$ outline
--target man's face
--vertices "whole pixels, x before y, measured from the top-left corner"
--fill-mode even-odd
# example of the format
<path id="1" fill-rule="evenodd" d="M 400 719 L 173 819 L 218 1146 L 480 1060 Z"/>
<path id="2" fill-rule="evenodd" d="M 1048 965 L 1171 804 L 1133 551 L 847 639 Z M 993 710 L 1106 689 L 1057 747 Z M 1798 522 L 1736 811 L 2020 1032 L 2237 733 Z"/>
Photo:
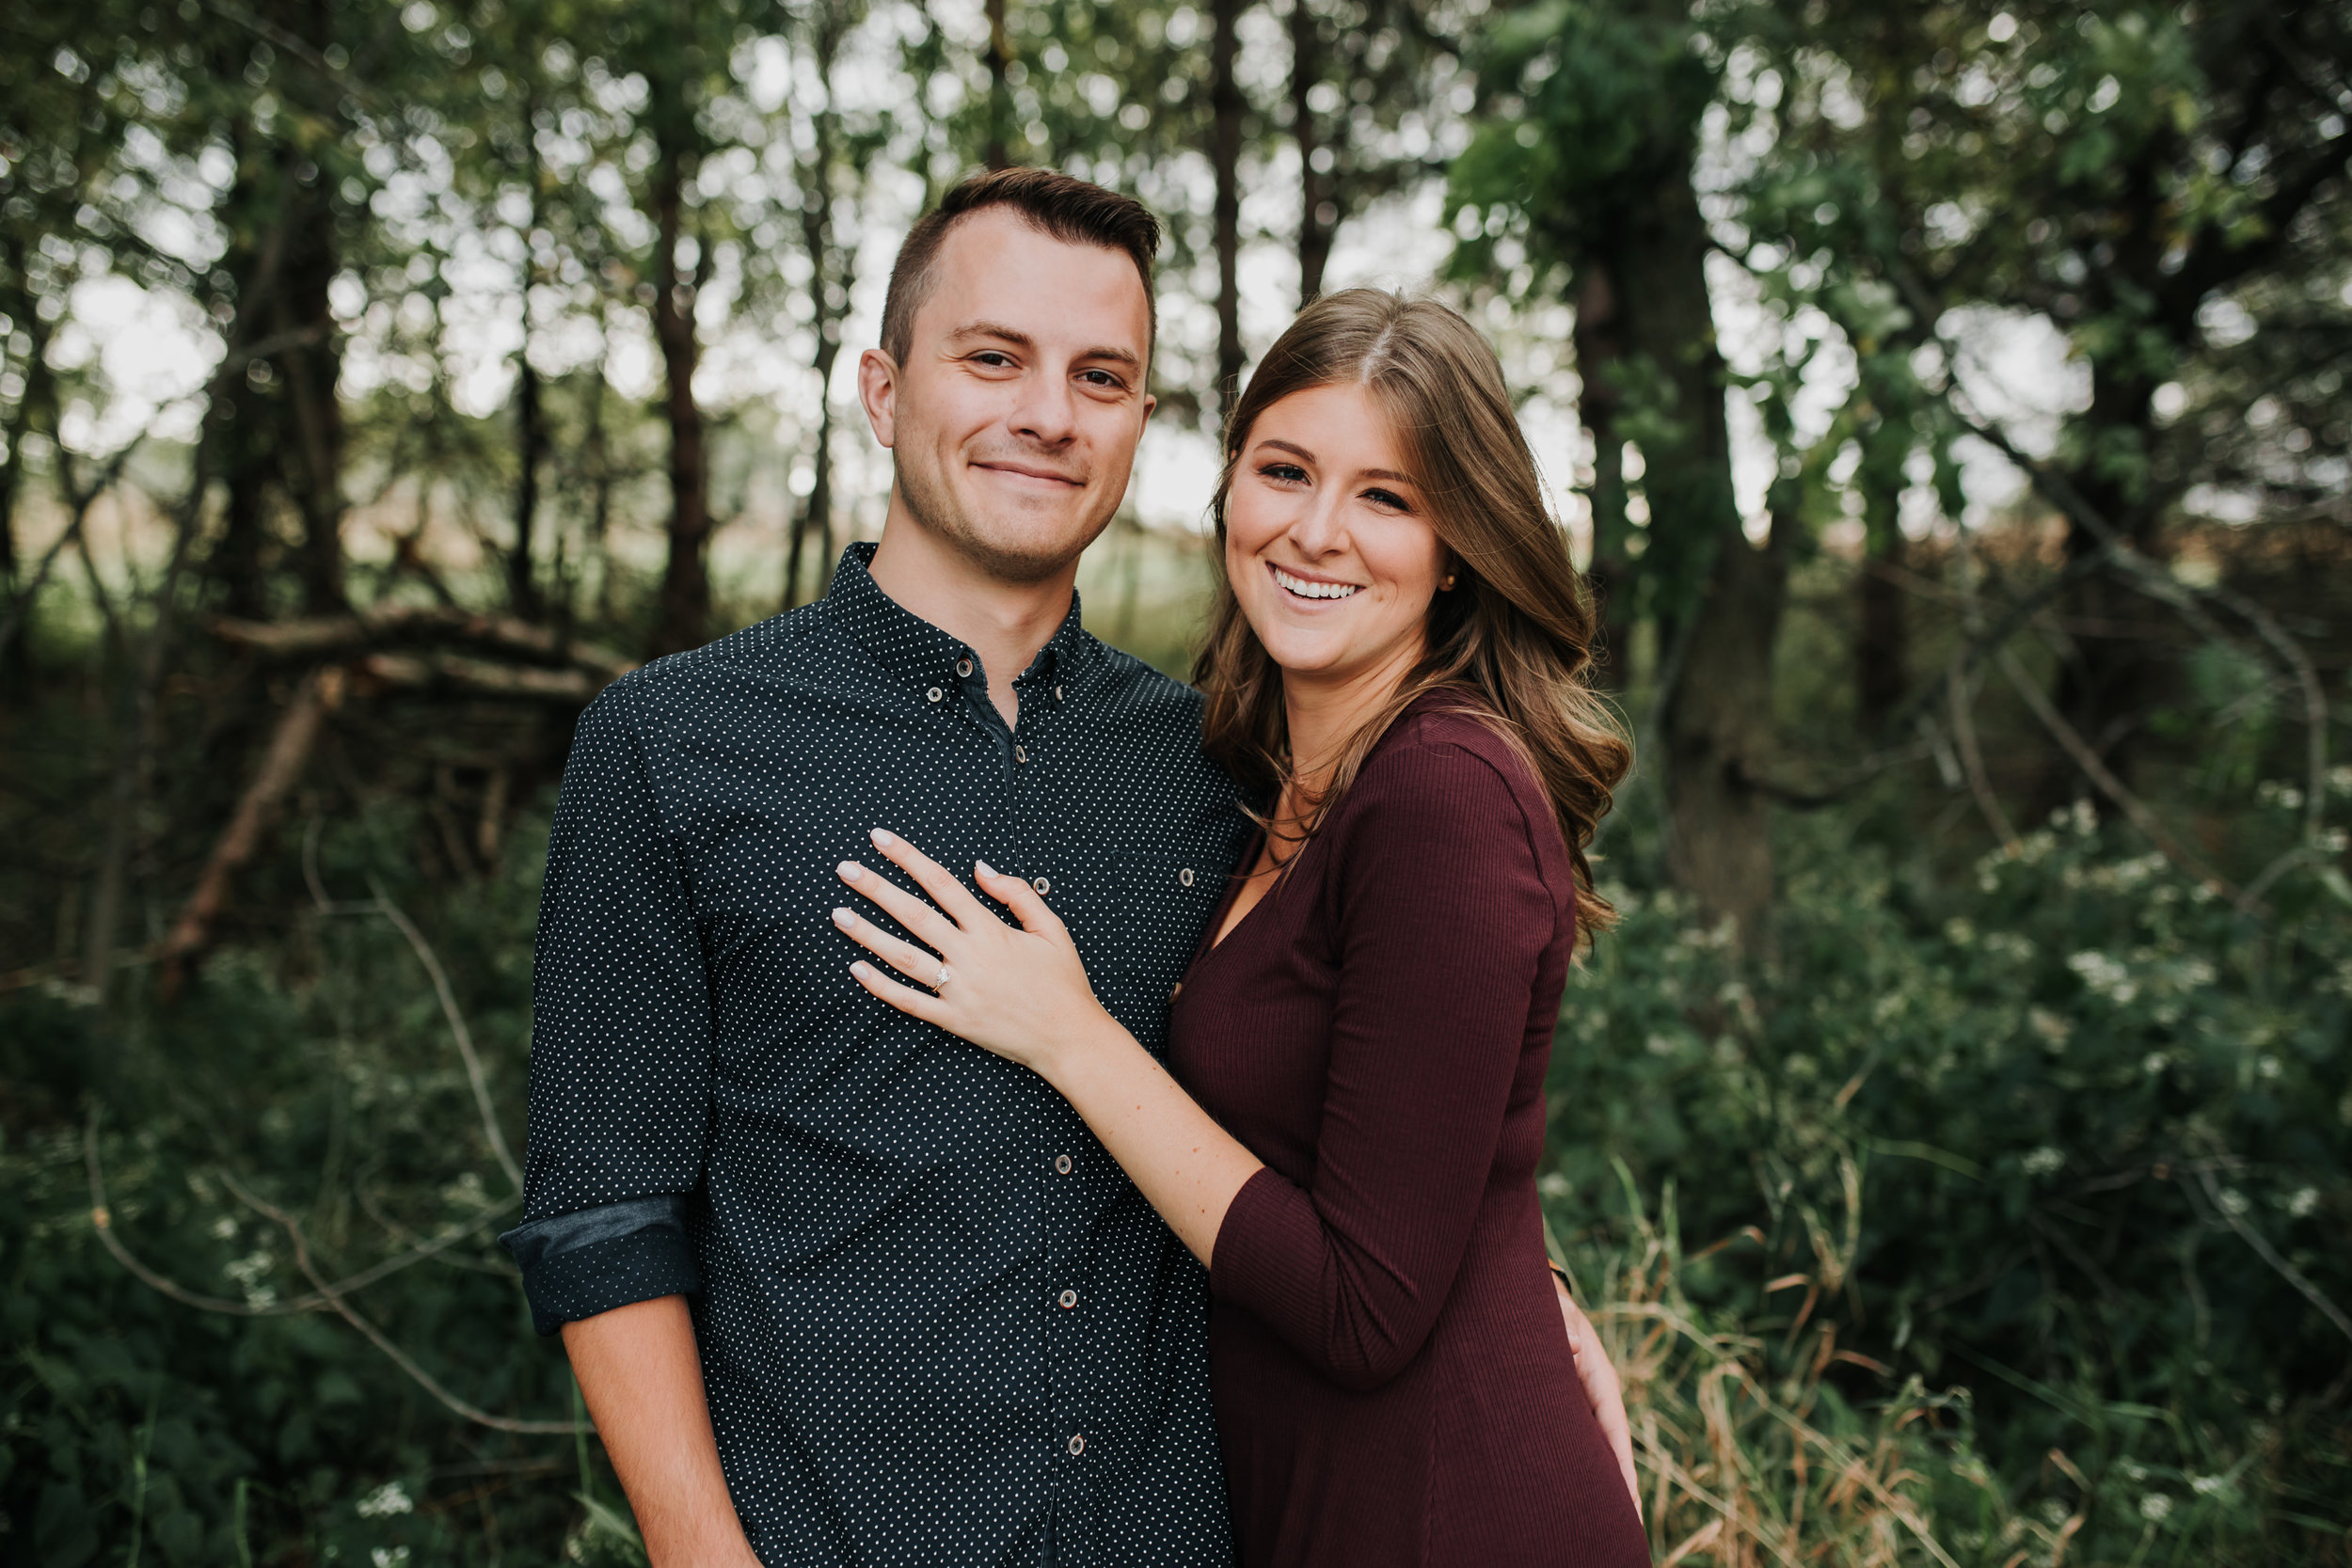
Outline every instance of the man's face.
<path id="1" fill-rule="evenodd" d="M 905 365 L 869 349 L 860 359 L 861 393 L 879 440 L 895 453 L 898 495 L 917 524 L 959 548 L 992 575 L 1015 581 L 1039 581 L 1068 566 L 1103 530 L 1126 491 L 1137 441 L 1155 401 L 1145 392 L 1150 329 L 1149 301 L 1135 263 L 1121 251 L 1054 240 L 1005 209 L 974 214 L 952 228 L 933 261 L 933 288 L 915 314 Z"/>

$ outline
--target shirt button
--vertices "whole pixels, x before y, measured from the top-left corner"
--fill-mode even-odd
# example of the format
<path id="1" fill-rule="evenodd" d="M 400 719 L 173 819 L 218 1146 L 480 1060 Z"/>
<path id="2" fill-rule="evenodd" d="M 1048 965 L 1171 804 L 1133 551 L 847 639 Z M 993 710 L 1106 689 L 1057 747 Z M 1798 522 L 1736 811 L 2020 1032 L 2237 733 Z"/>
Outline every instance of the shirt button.
<path id="1" fill-rule="evenodd" d="M 1032 880 L 1031 884 L 1035 892 L 1041 895 L 1050 895 L 1051 887 L 1049 879 L 1043 877 L 1038 877 Z"/>
<path id="2" fill-rule="evenodd" d="M 1017 744 L 1014 749 L 1014 755 L 1017 763 L 1025 764 L 1028 759 L 1025 747 Z"/>
<path id="3" fill-rule="evenodd" d="M 1073 1434 L 1068 1440 L 1067 1450 L 1073 1457 L 1082 1454 L 1086 1445 L 1084 1434 Z"/>
<path id="4" fill-rule="evenodd" d="M 1064 1154 L 1056 1158 L 1054 1162 L 1054 1168 L 1057 1174 L 1066 1175 L 1070 1174 L 1074 1166 L 1071 1156 Z"/>
<path id="5" fill-rule="evenodd" d="M 1076 1291 L 1065 1289 L 1060 1293 L 1057 1299 L 1060 1307 L 1065 1309 L 1074 1308 L 1078 1301 L 1078 1296 Z"/>
<path id="6" fill-rule="evenodd" d="M 1172 1001 L 1179 997 L 1183 989 L 1183 981 L 1178 981 L 1170 991 L 1170 1000 Z"/>
<path id="7" fill-rule="evenodd" d="M 927 692 L 927 699 L 933 704 L 941 702 L 944 698 L 944 690 L 937 687 L 931 687 Z"/>
<path id="8" fill-rule="evenodd" d="M 1181 885 L 1187 888 L 1195 886 L 1196 875 L 1192 868 L 1186 867 L 1180 870 L 1178 874 L 1178 879 Z"/>
<path id="9" fill-rule="evenodd" d="M 972 660 L 966 658 L 959 661 L 955 668 L 959 677 L 968 678 L 972 675 L 975 667 Z"/>
<path id="10" fill-rule="evenodd" d="M 1053 689 L 1057 701 L 1061 701 L 1064 697 L 1064 689 L 1062 686 L 1057 685 Z"/>

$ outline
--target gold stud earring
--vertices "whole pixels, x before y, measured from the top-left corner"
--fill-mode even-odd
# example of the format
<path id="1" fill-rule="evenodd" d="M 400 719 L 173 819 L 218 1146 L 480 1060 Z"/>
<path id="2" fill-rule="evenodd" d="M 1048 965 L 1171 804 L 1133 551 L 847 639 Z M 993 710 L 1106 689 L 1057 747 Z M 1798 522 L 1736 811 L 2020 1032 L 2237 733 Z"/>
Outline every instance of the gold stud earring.
<path id="1" fill-rule="evenodd" d="M 1440 586 L 1440 592 L 1450 592 L 1454 588 L 1456 579 L 1454 575 L 1449 573 L 1442 580 Z"/>

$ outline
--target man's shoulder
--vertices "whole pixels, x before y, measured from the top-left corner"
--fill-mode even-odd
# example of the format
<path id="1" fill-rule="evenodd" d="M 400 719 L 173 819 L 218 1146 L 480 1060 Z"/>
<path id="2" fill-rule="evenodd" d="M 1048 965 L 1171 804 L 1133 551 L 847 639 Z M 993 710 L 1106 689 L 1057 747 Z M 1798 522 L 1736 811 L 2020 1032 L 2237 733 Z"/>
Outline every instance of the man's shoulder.
<path id="1" fill-rule="evenodd" d="M 811 657 L 823 626 L 815 603 L 768 618 L 692 649 L 656 658 L 618 677 L 599 694 L 590 711 L 610 708 L 628 713 L 634 721 L 660 724 L 691 718 L 707 705 L 724 702 L 743 679 L 773 683 L 822 666 Z"/>

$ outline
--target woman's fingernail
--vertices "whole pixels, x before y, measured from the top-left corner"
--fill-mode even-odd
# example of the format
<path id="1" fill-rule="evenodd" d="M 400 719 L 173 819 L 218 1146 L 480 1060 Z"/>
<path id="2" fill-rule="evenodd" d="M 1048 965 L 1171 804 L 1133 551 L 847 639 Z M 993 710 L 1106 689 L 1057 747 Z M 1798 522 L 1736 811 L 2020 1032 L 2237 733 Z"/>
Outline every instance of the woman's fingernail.
<path id="1" fill-rule="evenodd" d="M 896 842 L 895 836 L 887 831 L 881 828 L 874 828 L 870 833 L 871 840 L 879 847 L 886 847 Z"/>
<path id="2" fill-rule="evenodd" d="M 993 878 L 998 874 L 983 861 L 975 861 L 975 867 L 977 872 L 980 877 Z"/>
<path id="3" fill-rule="evenodd" d="M 855 882 L 863 874 L 863 868 L 856 862 L 843 861 L 837 865 L 837 871 L 843 879 Z"/>
<path id="4" fill-rule="evenodd" d="M 862 978 L 868 976 L 871 973 L 870 967 L 861 959 L 852 963 L 850 968 L 851 974 Z"/>
<path id="5" fill-rule="evenodd" d="M 856 918 L 852 911 L 847 908 L 834 908 L 832 912 L 832 917 L 836 926 L 846 929 L 852 926 Z"/>

